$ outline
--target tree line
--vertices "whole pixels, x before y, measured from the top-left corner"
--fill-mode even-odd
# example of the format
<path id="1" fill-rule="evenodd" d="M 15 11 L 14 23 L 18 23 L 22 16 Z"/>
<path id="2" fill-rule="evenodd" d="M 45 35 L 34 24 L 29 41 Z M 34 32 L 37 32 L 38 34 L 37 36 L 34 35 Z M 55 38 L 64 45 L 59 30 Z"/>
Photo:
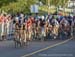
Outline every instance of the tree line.
<path id="1" fill-rule="evenodd" d="M 3 11 L 14 13 L 19 12 L 30 13 L 30 6 L 38 2 L 37 1 L 41 2 L 40 1 L 45 5 L 47 5 L 48 1 L 49 0 L 0 0 L 0 10 L 5 10 Z M 50 2 L 50 6 L 51 5 L 59 6 L 60 5 L 63 7 L 68 0 L 50 0 L 49 4 Z"/>

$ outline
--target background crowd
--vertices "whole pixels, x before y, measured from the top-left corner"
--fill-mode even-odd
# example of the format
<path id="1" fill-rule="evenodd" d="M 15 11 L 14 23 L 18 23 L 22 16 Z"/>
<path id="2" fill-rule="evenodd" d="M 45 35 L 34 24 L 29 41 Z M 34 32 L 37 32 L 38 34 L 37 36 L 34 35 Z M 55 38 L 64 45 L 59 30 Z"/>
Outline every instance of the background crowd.
<path id="1" fill-rule="evenodd" d="M 46 35 L 49 31 L 50 33 L 50 29 L 52 34 L 53 33 L 56 35 L 60 34 L 58 33 L 59 31 L 60 26 L 62 28 L 60 30 L 64 29 L 64 31 L 65 31 L 64 27 L 65 29 L 65 26 L 68 31 L 68 35 L 72 35 L 74 30 L 75 30 L 74 27 L 75 29 L 75 16 L 70 16 L 72 15 L 67 16 L 57 15 L 49 15 L 51 14 L 43 15 L 38 15 L 38 14 L 34 16 L 30 15 L 27 15 L 22 13 L 18 13 L 14 15 L 5 13 L 1 13 L 0 16 L 0 35 L 1 39 L 5 38 L 3 39 L 8 39 L 7 35 L 15 34 L 13 33 L 17 30 L 17 26 L 19 30 L 19 28 L 22 30 L 23 30 L 23 33 L 25 30 L 27 34 L 28 31 L 28 38 L 33 38 L 31 37 L 33 32 L 38 33 L 36 32 L 42 31 L 40 32 L 44 31 L 43 34 L 44 35 Z M 18 33 L 22 32 L 22 31 L 18 31 L 20 32 Z M 51 29 L 56 28 L 53 30 Z M 40 29 L 41 27 L 41 31 Z M 69 27 L 69 31 L 68 29 Z M 38 34 L 40 34 L 39 32 Z"/>

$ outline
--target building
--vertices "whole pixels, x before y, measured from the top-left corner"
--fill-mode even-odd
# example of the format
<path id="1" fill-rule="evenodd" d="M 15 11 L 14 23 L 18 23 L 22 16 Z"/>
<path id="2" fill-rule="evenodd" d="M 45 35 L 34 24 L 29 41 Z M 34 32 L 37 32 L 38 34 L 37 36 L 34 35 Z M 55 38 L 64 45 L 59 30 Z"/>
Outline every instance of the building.
<path id="1" fill-rule="evenodd" d="M 75 0 L 69 0 L 68 3 L 68 8 L 72 9 L 71 13 L 72 11 L 75 15 Z"/>
<path id="2" fill-rule="evenodd" d="M 68 7 L 73 7 L 71 8 L 75 7 L 75 0 L 69 0 L 68 3 Z"/>

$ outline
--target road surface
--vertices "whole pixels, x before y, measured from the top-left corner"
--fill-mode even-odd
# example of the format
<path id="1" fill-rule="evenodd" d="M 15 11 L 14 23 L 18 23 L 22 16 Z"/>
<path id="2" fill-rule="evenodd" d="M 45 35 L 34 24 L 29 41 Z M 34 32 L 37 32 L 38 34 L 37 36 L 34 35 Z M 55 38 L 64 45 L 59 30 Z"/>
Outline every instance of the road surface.
<path id="1" fill-rule="evenodd" d="M 49 46 L 53 46 L 52 45 L 66 41 L 67 40 L 53 40 L 41 42 L 42 41 L 34 41 L 29 43 L 28 46 L 21 47 L 15 48 L 14 46 L 14 42 L 12 40 L 9 40 L 5 41 L 0 41 L 0 57 L 26 57 L 25 55 L 32 53 L 41 49 L 43 49 Z M 54 57 L 63 57 L 64 54 L 64 57 L 71 57 L 69 56 L 74 57 L 75 57 L 75 49 L 74 51 L 75 47 L 75 40 L 71 40 L 63 44 L 59 45 L 58 45 L 55 47 L 50 48 L 46 50 L 39 52 L 36 53 L 29 56 L 28 57 L 53 57 L 54 54 Z"/>

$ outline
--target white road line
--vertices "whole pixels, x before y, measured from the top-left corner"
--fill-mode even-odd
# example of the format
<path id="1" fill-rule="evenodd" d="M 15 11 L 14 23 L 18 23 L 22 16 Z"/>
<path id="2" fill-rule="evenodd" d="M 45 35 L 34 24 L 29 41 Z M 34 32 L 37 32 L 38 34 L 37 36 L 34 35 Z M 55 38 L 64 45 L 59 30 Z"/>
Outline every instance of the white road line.
<path id="1" fill-rule="evenodd" d="M 25 57 L 30 56 L 39 52 L 44 51 L 50 48 L 52 48 L 59 45 L 63 44 L 71 40 L 72 39 L 74 38 L 69 38 L 71 39 L 68 39 L 62 42 L 52 45 L 42 49 L 35 51 L 31 53 L 27 54 L 21 57 Z"/>

